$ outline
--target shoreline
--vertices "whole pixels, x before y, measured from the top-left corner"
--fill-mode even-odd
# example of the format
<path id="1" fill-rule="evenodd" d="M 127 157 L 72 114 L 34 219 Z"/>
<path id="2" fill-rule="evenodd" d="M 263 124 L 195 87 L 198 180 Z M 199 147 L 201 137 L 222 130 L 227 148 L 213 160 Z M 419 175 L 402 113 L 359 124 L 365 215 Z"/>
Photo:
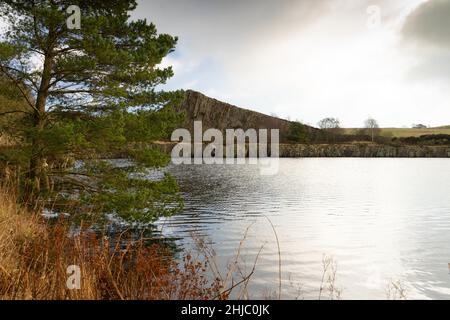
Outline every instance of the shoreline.
<path id="1" fill-rule="evenodd" d="M 282 158 L 450 158 L 450 146 L 433 146 L 405 145 L 397 146 L 366 143 L 355 143 L 351 144 L 279 144 L 279 157 Z M 163 153 L 170 154 L 176 143 L 168 142 L 158 142 L 150 145 Z M 248 145 L 246 147 L 248 153 Z"/>

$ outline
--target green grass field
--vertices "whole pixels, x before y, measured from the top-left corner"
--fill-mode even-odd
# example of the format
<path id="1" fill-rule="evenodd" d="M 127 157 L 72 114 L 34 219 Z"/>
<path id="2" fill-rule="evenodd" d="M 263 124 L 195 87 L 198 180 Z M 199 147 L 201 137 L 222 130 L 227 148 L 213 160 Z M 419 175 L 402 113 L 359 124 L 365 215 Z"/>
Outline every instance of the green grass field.
<path id="1" fill-rule="evenodd" d="M 446 134 L 450 135 L 450 126 L 444 126 L 446 127 L 430 128 L 423 129 L 401 128 L 381 128 L 381 136 L 392 137 L 418 137 L 423 135 L 438 134 Z M 346 134 L 355 134 L 359 129 L 352 128 L 344 129 Z"/>

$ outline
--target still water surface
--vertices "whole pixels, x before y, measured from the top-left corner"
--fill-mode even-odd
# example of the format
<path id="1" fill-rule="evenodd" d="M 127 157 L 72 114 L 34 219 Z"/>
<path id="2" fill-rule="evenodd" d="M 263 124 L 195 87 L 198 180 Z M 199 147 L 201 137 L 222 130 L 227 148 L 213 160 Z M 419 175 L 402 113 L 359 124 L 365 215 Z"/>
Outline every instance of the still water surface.
<path id="1" fill-rule="evenodd" d="M 337 264 L 337 286 L 341 289 L 343 299 L 386 299 L 386 287 L 392 281 L 401 281 L 406 288 L 408 299 L 450 299 L 450 159 L 340 159 L 280 159 L 280 170 L 276 176 L 261 176 L 256 165 L 194 165 L 172 166 L 167 170 L 179 180 L 185 199 L 185 210 L 182 214 L 159 221 L 158 227 L 165 236 L 178 238 L 177 244 L 187 250 L 193 246 L 192 234 L 204 236 L 212 243 L 221 267 L 225 268 L 235 254 L 246 229 L 251 226 L 242 252 L 242 264 L 249 271 L 260 248 L 264 245 L 250 289 L 251 298 L 263 298 L 278 290 L 278 254 L 274 234 L 265 215 L 274 223 L 280 241 L 282 257 L 283 298 L 317 299 L 322 275 L 322 259 L 324 255 L 331 256 Z"/>

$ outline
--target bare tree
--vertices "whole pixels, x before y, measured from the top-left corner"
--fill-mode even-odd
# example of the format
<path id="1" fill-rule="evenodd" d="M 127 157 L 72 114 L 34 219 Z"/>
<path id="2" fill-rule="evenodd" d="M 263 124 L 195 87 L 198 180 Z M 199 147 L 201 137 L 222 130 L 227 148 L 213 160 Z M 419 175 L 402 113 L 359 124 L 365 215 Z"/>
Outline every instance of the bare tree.
<path id="1" fill-rule="evenodd" d="M 336 118 L 334 118 L 328 117 L 321 120 L 318 124 L 319 128 L 323 130 L 326 134 L 328 139 L 330 135 L 334 137 L 334 139 L 336 135 L 340 133 L 340 129 L 341 129 L 340 125 L 340 121 Z"/>
<path id="2" fill-rule="evenodd" d="M 372 141 L 373 143 L 375 139 L 375 136 L 379 134 L 380 133 L 380 129 L 378 123 L 375 119 L 371 118 L 370 118 L 366 120 L 364 126 L 368 131 L 371 137 Z"/>

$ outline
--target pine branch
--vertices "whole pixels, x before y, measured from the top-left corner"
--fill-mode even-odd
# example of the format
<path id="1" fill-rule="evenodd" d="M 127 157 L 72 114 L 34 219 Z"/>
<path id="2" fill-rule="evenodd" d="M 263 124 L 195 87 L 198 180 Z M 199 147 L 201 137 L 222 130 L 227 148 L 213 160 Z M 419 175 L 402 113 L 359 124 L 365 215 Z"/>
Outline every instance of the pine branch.
<path id="1" fill-rule="evenodd" d="M 29 112 L 18 110 L 14 110 L 16 111 L 9 111 L 0 113 L 0 116 L 2 116 L 10 114 L 19 113 L 30 114 Z"/>
<path id="2" fill-rule="evenodd" d="M 12 76 L 7 72 L 6 73 L 5 68 L 4 66 L 0 64 L 0 71 L 10 79 L 19 90 L 27 103 L 34 111 L 39 112 L 38 110 L 30 100 L 27 94 L 22 87 L 22 86 L 19 81 Z"/>

